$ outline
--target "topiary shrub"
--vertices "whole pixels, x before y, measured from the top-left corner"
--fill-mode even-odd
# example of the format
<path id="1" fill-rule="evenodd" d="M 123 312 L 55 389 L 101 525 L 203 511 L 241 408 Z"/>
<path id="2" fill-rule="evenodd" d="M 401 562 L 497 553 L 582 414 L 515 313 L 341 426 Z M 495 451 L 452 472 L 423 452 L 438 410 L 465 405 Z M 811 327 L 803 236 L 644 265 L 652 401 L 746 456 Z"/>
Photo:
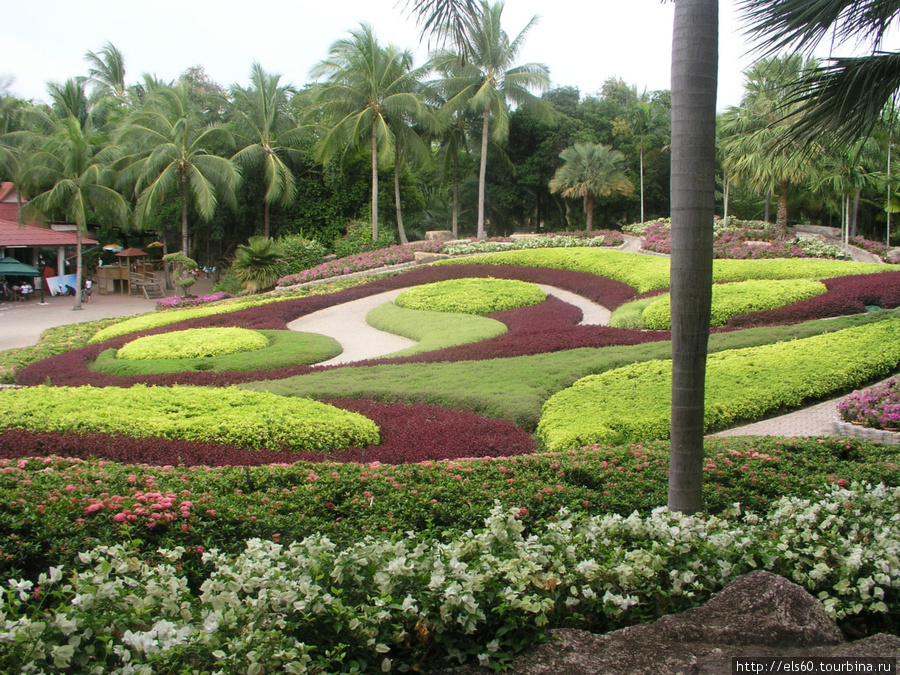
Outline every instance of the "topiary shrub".
<path id="1" fill-rule="evenodd" d="M 397 306 L 408 309 L 483 315 L 495 312 L 533 305 L 546 300 L 546 294 L 536 285 L 520 281 L 488 278 L 471 278 L 444 281 L 415 287 L 401 293 L 394 301 Z"/>
<path id="2" fill-rule="evenodd" d="M 206 329 L 191 329 L 143 337 L 126 344 L 117 351 L 117 358 L 129 360 L 172 359 L 187 359 L 220 356 L 265 348 L 268 344 L 266 337 L 257 332 L 240 328 L 208 328 Z"/>

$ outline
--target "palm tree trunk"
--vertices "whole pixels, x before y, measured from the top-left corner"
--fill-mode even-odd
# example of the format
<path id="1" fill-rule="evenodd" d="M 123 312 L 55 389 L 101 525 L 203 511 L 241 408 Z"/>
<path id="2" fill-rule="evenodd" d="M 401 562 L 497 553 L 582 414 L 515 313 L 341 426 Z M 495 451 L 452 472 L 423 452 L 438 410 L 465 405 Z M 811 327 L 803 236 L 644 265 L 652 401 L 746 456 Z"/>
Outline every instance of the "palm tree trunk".
<path id="1" fill-rule="evenodd" d="M 76 284 L 75 303 L 72 310 L 82 310 L 81 294 L 81 290 L 83 286 L 83 266 L 82 239 L 82 234 L 84 230 L 80 224 L 76 229 Z"/>
<path id="2" fill-rule="evenodd" d="M 645 222 L 645 213 L 644 190 L 643 154 L 643 146 L 641 140 L 640 151 L 640 195 L 641 207 L 640 221 L 641 223 Z"/>
<path id="3" fill-rule="evenodd" d="M 269 215 L 270 213 L 270 205 L 268 201 L 264 201 L 264 237 L 269 239 L 270 233 Z"/>
<path id="4" fill-rule="evenodd" d="M 396 216 L 399 238 L 401 244 L 409 244 L 403 223 L 401 202 L 399 172 L 400 174 L 401 154 L 398 144 L 395 144 L 394 188 L 395 194 L 395 202 Z"/>
<path id="5" fill-rule="evenodd" d="M 730 187 L 730 183 L 726 176 L 724 178 L 723 206 L 723 220 L 725 225 L 727 225 L 728 219 L 729 193 Z"/>
<path id="6" fill-rule="evenodd" d="M 188 249 L 188 219 L 186 174 L 182 173 L 180 177 L 181 179 L 181 193 L 182 203 L 181 216 L 182 232 L 181 251 L 185 256 L 189 256 Z"/>
<path id="7" fill-rule="evenodd" d="M 377 240 L 378 236 L 378 162 L 377 151 L 376 130 L 373 122 L 371 137 L 371 172 L 372 176 L 371 181 L 372 197 L 371 195 L 372 225 L 372 236 L 373 242 Z"/>
<path id="8" fill-rule="evenodd" d="M 788 213 L 788 181 L 782 180 L 779 187 L 777 214 L 776 217 L 776 235 L 781 238 L 786 237 L 788 221 L 787 219 Z"/>
<path id="9" fill-rule="evenodd" d="M 585 194 L 584 202 L 586 217 L 586 230 L 589 234 L 592 230 L 593 218 L 594 204 L 593 195 L 589 192 Z"/>
<path id="10" fill-rule="evenodd" d="M 671 165 L 672 239 L 671 260 L 672 384 L 668 505 L 670 510 L 693 513 L 702 509 L 702 484 L 705 376 L 712 294 L 713 228 L 715 206 L 715 142 L 718 24 L 718 0 L 675 0 L 672 61 L 672 146 Z"/>
<path id="11" fill-rule="evenodd" d="M 485 236 L 485 197 L 487 156 L 489 133 L 489 125 L 490 109 L 487 105 L 484 110 L 484 116 L 482 129 L 481 150 L 479 177 L 478 208 L 478 220 L 476 238 L 482 240 Z"/>
<path id="12" fill-rule="evenodd" d="M 854 194 L 853 205 L 852 226 L 850 234 L 851 238 L 857 236 L 858 230 L 858 219 L 861 189 L 857 189 Z"/>
<path id="13" fill-rule="evenodd" d="M 764 222 L 770 222 L 770 210 L 771 192 L 767 190 L 765 197 Z"/>
<path id="14" fill-rule="evenodd" d="M 886 212 L 886 245 L 890 246 L 891 223 L 892 205 L 893 202 L 892 197 L 891 173 L 893 136 L 893 129 L 891 128 L 889 135 L 887 163 L 887 187 Z"/>
<path id="15" fill-rule="evenodd" d="M 453 203 L 452 208 L 452 233 L 455 240 L 458 236 L 458 223 L 459 201 L 459 169 L 458 156 L 454 154 L 453 165 L 453 176 L 452 199 Z"/>

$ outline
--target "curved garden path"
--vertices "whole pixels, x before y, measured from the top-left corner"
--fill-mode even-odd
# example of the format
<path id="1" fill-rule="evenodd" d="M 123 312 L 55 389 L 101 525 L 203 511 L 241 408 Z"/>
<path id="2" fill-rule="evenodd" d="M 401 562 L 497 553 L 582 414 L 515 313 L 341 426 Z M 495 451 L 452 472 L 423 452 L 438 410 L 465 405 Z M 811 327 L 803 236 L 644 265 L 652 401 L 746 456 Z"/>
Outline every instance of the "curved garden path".
<path id="1" fill-rule="evenodd" d="M 397 289 L 315 312 L 290 322 L 287 327 L 291 330 L 323 334 L 337 340 L 343 348 L 343 353 L 318 365 L 339 365 L 384 356 L 414 345 L 415 341 L 373 328 L 366 321 L 366 315 L 374 308 L 393 300 L 406 289 Z M 545 292 L 581 309 L 583 316 L 580 324 L 591 325 L 607 325 L 611 314 L 609 310 L 574 293 L 546 285 L 539 285 Z"/>

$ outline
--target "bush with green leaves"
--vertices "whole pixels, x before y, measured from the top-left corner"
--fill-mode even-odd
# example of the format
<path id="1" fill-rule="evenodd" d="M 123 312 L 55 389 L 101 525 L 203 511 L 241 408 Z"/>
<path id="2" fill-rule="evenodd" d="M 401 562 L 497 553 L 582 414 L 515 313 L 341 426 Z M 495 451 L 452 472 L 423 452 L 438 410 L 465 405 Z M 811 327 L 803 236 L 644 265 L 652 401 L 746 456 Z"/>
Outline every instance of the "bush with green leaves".
<path id="1" fill-rule="evenodd" d="M 235 253 L 235 259 L 228 271 L 235 276 L 245 291 L 252 293 L 256 293 L 274 288 L 279 278 L 284 275 L 287 265 L 284 259 L 284 251 L 278 242 L 269 238 L 261 236 L 250 237 L 247 244 L 237 246 Z"/>
<path id="2" fill-rule="evenodd" d="M 217 443 L 251 449 L 265 448 L 269 450 L 336 450 L 379 443 L 378 427 L 364 416 L 311 400 L 228 388 L 213 389 L 202 387 L 149 387 L 137 385 L 126 390 L 114 387 L 34 387 L 0 391 L 0 429 L 14 428 L 43 431 L 107 433 Z"/>
<path id="3" fill-rule="evenodd" d="M 268 342 L 262 349 L 225 355 L 194 358 L 157 358 L 135 361 L 117 358 L 117 350 L 109 349 L 101 353 L 93 363 L 89 364 L 90 370 L 120 377 L 195 371 L 208 371 L 217 372 L 267 370 L 320 363 L 339 355 L 342 351 L 341 345 L 333 338 L 319 334 L 285 330 L 263 330 L 257 332 Z"/>
<path id="4" fill-rule="evenodd" d="M 745 420 L 755 420 L 775 411 L 797 407 L 803 403 L 848 391 L 894 372 L 900 364 L 900 318 L 888 320 L 799 340 L 711 354 L 707 360 L 705 426 L 707 430 L 721 429 Z M 597 443 L 639 442 L 669 438 L 671 387 L 671 360 L 653 360 L 586 377 L 550 398 L 544 405 L 537 433 L 542 445 L 551 450 L 562 450 Z"/>
<path id="5" fill-rule="evenodd" d="M 369 536 L 342 548 L 321 533 L 288 545 L 252 538 L 239 556 L 210 551 L 201 554 L 209 576 L 195 593 L 181 570 L 195 552 L 181 548 L 159 551 L 165 562 L 150 565 L 126 545 L 104 546 L 81 552 L 74 570 L 52 567 L 37 580 L 11 579 L 3 593 L 7 625 L 0 639 L 0 664 L 7 672 L 93 668 L 95 673 L 212 672 L 233 674 L 275 672 L 383 672 L 470 661 L 502 670 L 519 650 L 542 639 L 549 627 L 572 626 L 603 632 L 682 611 L 703 602 L 741 574 L 763 569 L 785 577 L 817 596 L 835 620 L 875 614 L 890 622 L 900 618 L 900 519 L 900 488 L 854 486 L 831 490 L 814 500 L 784 497 L 762 512 L 744 511 L 739 504 L 720 516 L 687 516 L 660 508 L 649 514 L 583 516 L 562 510 L 540 530 L 526 537 L 520 510 L 496 505 L 482 527 L 443 541 L 414 534 Z"/>
<path id="6" fill-rule="evenodd" d="M 169 359 L 190 359 L 221 356 L 264 348 L 268 346 L 268 339 L 259 332 L 240 328 L 239 327 L 191 329 L 142 337 L 127 343 L 117 350 L 116 358 L 130 360 Z"/>
<path id="7" fill-rule="evenodd" d="M 278 238 L 277 243 L 281 247 L 286 265 L 286 274 L 294 274 L 321 264 L 326 253 L 326 248 L 316 240 L 310 240 L 298 235 L 291 235 Z"/>
<path id="8" fill-rule="evenodd" d="M 346 234 L 341 238 L 334 241 L 332 245 L 333 253 L 339 258 L 356 255 L 362 253 L 390 247 L 397 244 L 397 234 L 384 224 L 380 226 L 377 239 L 373 241 L 372 236 L 372 224 L 368 222 L 354 220 L 348 224 Z"/>
<path id="9" fill-rule="evenodd" d="M 710 325 L 715 326 L 724 326 L 732 316 L 790 305 L 825 293 L 828 289 L 822 282 L 804 279 L 792 279 L 788 280 L 758 280 L 713 285 Z M 643 328 L 655 330 L 669 330 L 671 326 L 670 295 L 666 294 L 657 298 L 646 306 L 642 314 Z"/>
<path id="10" fill-rule="evenodd" d="M 618 245 L 621 241 L 621 236 L 615 237 L 615 232 L 593 236 L 584 236 L 564 235 L 542 236 L 522 238 L 514 241 L 474 241 L 463 243 L 449 243 L 442 246 L 439 252 L 451 255 L 466 255 L 513 250 L 521 250 L 545 248 L 596 247 L 612 245 Z"/>
<path id="11" fill-rule="evenodd" d="M 397 306 L 409 309 L 481 315 L 538 304 L 546 299 L 546 294 L 535 284 L 513 280 L 485 278 L 465 278 L 438 282 L 410 288 L 399 295 L 394 301 Z"/>
<path id="12" fill-rule="evenodd" d="M 643 313 L 648 306 L 658 301 L 659 295 L 654 295 L 629 302 L 615 309 L 610 316 L 609 325 L 614 328 L 629 329 L 643 329 L 646 327 L 644 322 Z"/>
<path id="13" fill-rule="evenodd" d="M 407 309 L 398 306 L 394 303 L 386 303 L 368 312 L 366 319 L 368 324 L 380 330 L 416 341 L 416 345 L 388 355 L 392 357 L 407 356 L 485 340 L 507 332 L 507 326 L 501 322 L 485 317 L 466 314 Z"/>

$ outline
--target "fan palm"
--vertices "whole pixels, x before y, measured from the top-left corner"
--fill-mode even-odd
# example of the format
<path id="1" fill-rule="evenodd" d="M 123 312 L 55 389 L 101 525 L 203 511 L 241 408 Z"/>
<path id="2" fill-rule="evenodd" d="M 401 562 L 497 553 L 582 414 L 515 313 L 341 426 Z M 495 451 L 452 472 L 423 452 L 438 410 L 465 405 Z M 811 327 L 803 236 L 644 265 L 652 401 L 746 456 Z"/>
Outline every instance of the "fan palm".
<path id="1" fill-rule="evenodd" d="M 330 127 L 317 146 L 317 155 L 321 162 L 366 143 L 371 151 L 371 209 L 373 242 L 378 238 L 378 193 L 379 165 L 386 165 L 394 155 L 396 138 L 390 120 L 403 118 L 414 119 L 421 115 L 423 105 L 418 90 L 418 80 L 422 71 L 413 67 L 413 57 L 410 51 L 399 51 L 393 46 L 383 47 L 379 44 L 370 26 L 364 24 L 350 32 L 350 37 L 337 41 L 331 46 L 329 58 L 317 65 L 312 72 L 313 77 L 325 77 L 326 81 L 318 93 L 317 100 L 332 122 Z"/>
<path id="2" fill-rule="evenodd" d="M 26 204 L 26 214 L 37 212 L 48 217 L 55 213 L 63 212 L 68 220 L 77 225 L 76 254 L 76 288 L 82 288 L 83 271 L 81 238 L 86 235 L 88 223 L 97 218 L 107 218 L 111 224 L 122 226 L 127 222 L 129 207 L 124 198 L 111 187 L 114 176 L 110 166 L 120 155 L 118 148 L 104 145 L 105 137 L 93 128 L 89 119 L 82 125 L 75 117 L 68 117 L 60 122 L 42 150 L 31 157 L 31 165 L 26 172 L 28 181 L 38 185 L 49 186 Z M 81 293 L 76 293 L 74 310 L 81 310 Z"/>
<path id="3" fill-rule="evenodd" d="M 531 89 L 546 90 L 550 85 L 549 72 L 545 65 L 534 63 L 514 66 L 528 32 L 538 20 L 534 16 L 517 36 L 511 40 L 500 24 L 504 6 L 502 2 L 492 4 L 482 1 L 480 12 L 471 16 L 465 34 L 465 48 L 461 53 L 447 52 L 437 55 L 435 62 L 439 68 L 449 69 L 454 61 L 457 74 L 446 82 L 452 95 L 447 106 L 448 113 L 467 108 L 482 116 L 481 149 L 479 182 L 477 238 L 485 237 L 485 197 L 488 144 L 491 135 L 496 142 L 504 140 L 508 136 L 510 115 L 509 102 L 529 107 L 539 116 L 551 117 L 551 109 L 545 102 L 531 93 Z"/>
<path id="4" fill-rule="evenodd" d="M 284 249 L 274 241 L 265 237 L 251 237 L 246 245 L 238 245 L 235 251 L 235 260 L 232 264 L 230 269 L 245 290 L 254 293 L 274 287 L 278 279 L 285 274 L 287 267 L 286 263 L 283 259 Z"/>
<path id="5" fill-rule="evenodd" d="M 625 159 L 622 153 L 605 145 L 584 143 L 567 148 L 559 155 L 566 163 L 557 170 L 549 185 L 551 192 L 558 193 L 567 198 L 583 198 L 586 217 L 586 229 L 591 232 L 593 221 L 594 197 L 606 196 L 617 192 L 624 195 L 630 195 L 633 191 L 633 185 L 627 178 L 622 167 Z"/>
<path id="6" fill-rule="evenodd" d="M 292 87 L 279 85 L 280 75 L 267 74 L 258 63 L 253 63 L 251 71 L 251 89 L 245 90 L 236 85 L 232 87 L 235 112 L 234 126 L 239 139 L 247 144 L 231 158 L 240 166 L 248 168 L 262 166 L 266 184 L 264 199 L 264 237 L 270 237 L 270 206 L 274 203 L 287 207 L 294 202 L 296 194 L 296 182 L 288 163 L 298 158 L 301 153 L 295 147 L 306 136 L 305 128 L 297 124 L 289 108 Z"/>
<path id="7" fill-rule="evenodd" d="M 200 218 L 207 221 L 212 218 L 221 199 L 233 206 L 236 200 L 234 192 L 239 180 L 239 173 L 230 160 L 212 154 L 212 147 L 230 145 L 233 141 L 231 134 L 222 127 L 213 125 L 205 126 L 189 103 L 189 92 L 184 85 L 158 90 L 152 100 L 120 131 L 119 140 L 134 151 L 136 160 L 127 175 L 136 176 L 135 191 L 138 197 L 134 218 L 138 226 L 145 224 L 170 193 L 178 193 L 181 199 L 181 253 L 188 254 L 188 218 L 189 204 L 193 206 Z"/>

